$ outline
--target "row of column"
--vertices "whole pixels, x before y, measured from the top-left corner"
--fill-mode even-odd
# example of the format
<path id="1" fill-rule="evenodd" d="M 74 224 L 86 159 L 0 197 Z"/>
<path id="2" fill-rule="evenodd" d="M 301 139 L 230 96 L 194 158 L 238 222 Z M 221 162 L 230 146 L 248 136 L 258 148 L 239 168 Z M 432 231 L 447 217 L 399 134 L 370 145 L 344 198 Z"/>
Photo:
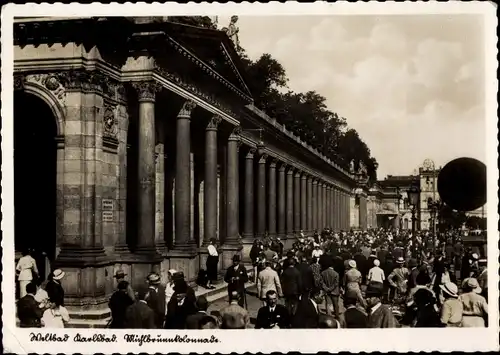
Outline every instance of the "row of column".
<path id="1" fill-rule="evenodd" d="M 246 154 L 245 164 L 243 213 L 243 237 L 248 240 L 266 234 L 284 236 L 296 234 L 302 230 L 308 233 L 328 227 L 338 230 L 349 228 L 349 195 L 320 179 L 287 165 L 251 148 Z M 138 178 L 139 182 L 138 217 L 138 252 L 151 252 L 155 250 L 155 113 L 154 107 L 155 97 L 158 86 L 151 82 L 135 84 L 139 97 Z M 195 240 L 190 232 L 191 218 L 191 170 L 190 166 L 191 136 L 190 123 L 192 113 L 197 104 L 188 99 L 177 114 L 176 136 L 175 181 L 175 226 L 174 249 L 181 250 L 195 250 Z M 215 114 L 206 127 L 205 140 L 204 207 L 204 242 L 217 237 L 217 168 L 218 128 L 221 118 Z M 228 139 L 224 182 L 226 192 L 225 196 L 226 222 L 225 244 L 239 244 L 239 163 L 240 127 L 235 127 Z M 257 156 L 258 160 L 258 170 L 254 177 L 254 160 Z M 254 194 L 254 181 L 256 177 L 258 191 Z M 258 212 L 255 220 L 253 210 Z"/>
<path id="2" fill-rule="evenodd" d="M 329 227 L 335 230 L 348 229 L 349 212 L 348 195 L 334 186 L 284 163 L 280 162 L 264 153 L 257 156 L 258 160 L 257 166 L 258 172 L 254 174 L 254 161 L 256 157 L 256 149 L 250 149 L 246 155 L 245 164 L 245 186 L 243 206 L 244 210 L 243 237 L 246 240 L 263 237 L 267 232 L 270 236 L 286 237 L 302 232 L 309 233 Z M 258 191 L 254 194 L 254 185 Z M 255 219 L 253 214 L 255 210 L 257 214 Z M 257 183 L 253 184 L 256 178 Z"/>

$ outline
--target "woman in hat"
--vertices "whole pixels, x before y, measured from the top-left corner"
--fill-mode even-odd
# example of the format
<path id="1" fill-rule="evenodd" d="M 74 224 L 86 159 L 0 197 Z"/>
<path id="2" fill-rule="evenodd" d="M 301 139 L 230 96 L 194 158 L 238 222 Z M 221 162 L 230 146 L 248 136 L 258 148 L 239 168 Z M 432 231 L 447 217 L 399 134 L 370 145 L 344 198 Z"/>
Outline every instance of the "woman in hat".
<path id="1" fill-rule="evenodd" d="M 206 263 L 207 273 L 207 280 L 208 278 L 207 287 L 209 289 L 214 289 L 213 282 L 217 281 L 217 268 L 219 257 L 218 251 L 216 245 L 216 239 L 212 238 L 207 248 L 208 254 Z"/>
<path id="2" fill-rule="evenodd" d="M 61 284 L 61 281 L 65 274 L 61 269 L 55 269 L 49 276 L 49 280 L 45 288 L 46 291 L 50 300 L 60 306 L 64 306 L 64 290 Z"/>
<path id="3" fill-rule="evenodd" d="M 389 275 L 387 279 L 390 286 L 395 290 L 394 301 L 396 302 L 400 302 L 407 291 L 407 285 L 409 273 L 408 269 L 404 265 L 404 257 L 398 257 L 396 261 L 397 266 Z"/>
<path id="4" fill-rule="evenodd" d="M 357 266 L 356 261 L 351 259 L 347 264 L 349 269 L 344 275 L 344 282 L 345 292 L 347 293 L 349 292 L 353 294 L 357 294 L 358 300 L 360 304 L 364 307 L 366 307 L 366 303 L 363 297 L 361 292 L 362 274 L 357 270 Z"/>
<path id="5" fill-rule="evenodd" d="M 478 283 L 477 279 L 473 278 L 468 278 L 464 280 L 462 287 L 464 293 L 458 297 L 462 304 L 463 310 L 462 327 L 485 327 L 486 325 L 485 321 L 488 315 L 488 306 L 484 297 L 479 294 L 483 291 L 482 290 Z"/>
<path id="6" fill-rule="evenodd" d="M 458 289 L 457 285 L 451 282 L 448 282 L 440 285 L 442 302 L 440 321 L 447 327 L 461 327 L 462 319 L 463 307 L 462 303 L 458 298 Z"/>

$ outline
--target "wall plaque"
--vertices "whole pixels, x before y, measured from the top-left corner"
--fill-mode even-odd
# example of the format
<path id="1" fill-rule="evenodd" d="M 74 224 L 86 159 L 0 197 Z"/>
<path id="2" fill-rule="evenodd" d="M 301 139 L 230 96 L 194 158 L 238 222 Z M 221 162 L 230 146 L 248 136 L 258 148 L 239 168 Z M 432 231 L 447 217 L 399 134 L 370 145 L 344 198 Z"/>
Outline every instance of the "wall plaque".
<path id="1" fill-rule="evenodd" d="M 113 222 L 114 218 L 114 200 L 108 199 L 103 199 L 102 202 L 102 218 L 103 222 Z"/>

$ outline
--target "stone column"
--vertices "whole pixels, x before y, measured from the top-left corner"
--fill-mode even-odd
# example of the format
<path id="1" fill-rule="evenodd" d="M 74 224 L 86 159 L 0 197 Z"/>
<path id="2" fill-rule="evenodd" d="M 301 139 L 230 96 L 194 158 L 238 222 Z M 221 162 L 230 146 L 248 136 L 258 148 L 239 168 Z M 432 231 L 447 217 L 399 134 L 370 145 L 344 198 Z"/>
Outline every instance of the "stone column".
<path id="1" fill-rule="evenodd" d="M 307 179 L 307 231 L 308 235 L 314 229 L 313 226 L 313 205 L 312 186 L 313 180 L 311 176 L 308 176 Z"/>
<path id="2" fill-rule="evenodd" d="M 190 204 L 191 200 L 191 172 L 190 159 L 191 142 L 190 123 L 191 115 L 196 106 L 193 101 L 187 100 L 183 105 L 177 116 L 176 149 L 176 164 L 175 187 L 175 248 L 179 250 L 190 250 L 194 248 L 194 243 L 190 240 L 191 212 L 191 208 Z"/>
<path id="3" fill-rule="evenodd" d="M 301 226 L 301 230 L 306 231 L 307 229 L 307 176 L 304 172 L 301 178 L 301 199 L 300 197 L 301 203 Z"/>
<path id="4" fill-rule="evenodd" d="M 300 232 L 301 212 L 301 194 L 300 190 L 301 180 L 301 174 L 299 170 L 298 169 L 295 173 L 294 178 L 294 231 L 297 236 Z"/>
<path id="5" fill-rule="evenodd" d="M 254 163 L 254 156 L 256 151 L 254 148 L 250 148 L 245 157 L 245 169 L 244 202 L 244 220 L 242 241 L 243 245 L 243 259 L 246 263 L 250 261 L 249 253 L 251 249 L 254 239 Z"/>
<path id="6" fill-rule="evenodd" d="M 323 189 L 323 183 L 320 179 L 317 186 L 318 191 L 317 195 L 318 197 L 317 201 L 318 207 L 318 231 L 320 234 L 324 226 L 323 225 L 323 211 L 324 213 L 323 206 L 323 193 L 322 195 Z"/>
<path id="7" fill-rule="evenodd" d="M 269 201 L 268 200 L 269 205 L 268 218 L 268 231 L 270 236 L 272 237 L 276 236 L 276 165 L 277 161 L 273 159 L 270 163 L 269 168 L 269 191 L 268 195 Z"/>
<path id="8" fill-rule="evenodd" d="M 340 210 L 339 195 L 339 191 L 336 187 L 334 190 L 334 212 L 335 226 L 335 230 L 338 231 L 340 230 Z"/>
<path id="9" fill-rule="evenodd" d="M 367 229 L 367 204 L 366 195 L 362 194 L 360 195 L 359 206 L 359 211 L 360 227 L 363 231 Z"/>
<path id="10" fill-rule="evenodd" d="M 331 207 L 330 194 L 331 190 L 329 185 L 327 183 L 326 186 L 326 227 L 331 228 Z"/>
<path id="11" fill-rule="evenodd" d="M 239 170 L 239 158 L 238 154 L 239 148 L 239 134 L 241 133 L 241 129 L 238 125 L 233 131 L 229 137 L 228 142 L 228 150 L 227 163 L 228 167 L 227 176 L 227 237 L 225 243 L 231 245 L 238 244 L 239 238 L 239 178 L 238 174 Z"/>
<path id="12" fill-rule="evenodd" d="M 266 161 L 268 157 L 266 154 L 262 154 L 259 159 L 258 166 L 257 186 L 258 190 L 257 195 L 257 235 L 260 239 L 265 236 L 266 228 Z"/>
<path id="13" fill-rule="evenodd" d="M 155 179 L 155 244 L 158 254 L 165 255 L 165 245 L 166 247 L 164 232 L 165 228 L 164 223 L 164 215 L 165 199 L 164 201 L 165 191 L 164 187 L 165 185 L 165 168 L 164 147 L 164 143 L 156 144 L 155 162 L 156 166 Z"/>
<path id="14" fill-rule="evenodd" d="M 155 124 L 155 96 L 158 86 L 152 82 L 142 82 L 134 85 L 138 92 L 139 106 L 138 133 L 138 180 L 139 184 L 138 189 L 138 240 L 136 252 L 138 254 L 154 255 L 156 253 L 155 244 L 155 176 L 156 172 L 155 163 L 155 147 L 156 143 Z"/>
<path id="15" fill-rule="evenodd" d="M 232 259 L 235 254 L 241 254 L 242 246 L 240 242 L 239 229 L 239 151 L 241 127 L 238 126 L 233 129 L 228 139 L 227 150 L 227 162 L 226 189 L 227 193 L 226 198 L 226 210 L 227 220 L 225 221 L 227 230 L 226 238 L 223 246 L 222 267 L 223 269 L 227 269 L 232 263 Z"/>
<path id="16" fill-rule="evenodd" d="M 317 191 L 318 181 L 317 179 L 313 179 L 312 184 L 312 228 L 311 232 L 317 231 L 318 227 L 318 207 L 317 209 L 318 203 L 317 205 L 318 196 Z"/>
<path id="17" fill-rule="evenodd" d="M 209 244 L 211 239 L 217 239 L 217 172 L 218 168 L 217 155 L 217 130 L 222 118 L 218 115 L 214 115 L 206 127 L 205 136 L 205 177 L 203 190 L 204 196 L 204 213 L 203 217 L 204 225 L 204 238 L 203 245 L 206 246 Z"/>
<path id="18" fill-rule="evenodd" d="M 286 201 L 286 229 L 287 237 L 291 237 L 293 234 L 293 216 L 294 212 L 293 205 L 294 202 L 293 197 L 293 180 L 294 168 L 291 166 L 287 172 Z"/>
<path id="19" fill-rule="evenodd" d="M 254 155 L 256 150 L 252 148 L 247 152 L 245 159 L 245 180 L 244 203 L 244 221 L 243 238 L 245 244 L 249 243 L 253 243 L 254 235 L 254 171 Z"/>
<path id="20" fill-rule="evenodd" d="M 278 236 L 283 239 L 287 238 L 286 237 L 286 180 L 285 176 L 286 164 L 282 163 L 279 168 L 278 185 Z"/>
<path id="21" fill-rule="evenodd" d="M 326 228 L 327 226 L 327 220 L 326 222 L 327 214 L 327 210 L 326 205 L 327 207 L 326 188 L 326 183 L 323 183 L 322 186 L 322 214 L 323 228 Z"/>

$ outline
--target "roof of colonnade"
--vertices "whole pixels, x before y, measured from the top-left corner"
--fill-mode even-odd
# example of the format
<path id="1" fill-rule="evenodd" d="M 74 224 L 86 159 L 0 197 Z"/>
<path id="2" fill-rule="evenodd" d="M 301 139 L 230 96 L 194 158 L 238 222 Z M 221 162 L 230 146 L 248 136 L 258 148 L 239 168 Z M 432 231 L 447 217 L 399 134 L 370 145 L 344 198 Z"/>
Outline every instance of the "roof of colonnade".
<path id="1" fill-rule="evenodd" d="M 291 158 L 284 159 L 287 163 L 345 189 L 349 189 L 357 184 L 353 176 L 309 145 L 302 141 L 285 127 L 254 106 L 251 92 L 246 84 L 244 68 L 232 42 L 224 31 L 187 25 L 169 21 L 167 17 L 151 18 L 102 17 L 84 18 L 16 18 L 14 25 L 14 44 L 21 46 L 46 44 L 50 46 L 56 43 L 64 45 L 69 43 L 82 44 L 87 51 L 96 46 L 103 60 L 116 68 L 121 68 L 130 56 L 135 57 L 145 55 L 154 57 L 158 74 L 187 89 L 195 90 L 199 97 L 213 103 L 222 103 L 224 111 L 243 124 L 247 123 L 265 130 L 266 146 L 271 149 L 271 143 L 284 144 L 291 149 L 295 162 L 290 163 Z M 309 164 L 301 164 L 305 160 Z M 247 138 L 252 139 L 251 133 Z"/>

